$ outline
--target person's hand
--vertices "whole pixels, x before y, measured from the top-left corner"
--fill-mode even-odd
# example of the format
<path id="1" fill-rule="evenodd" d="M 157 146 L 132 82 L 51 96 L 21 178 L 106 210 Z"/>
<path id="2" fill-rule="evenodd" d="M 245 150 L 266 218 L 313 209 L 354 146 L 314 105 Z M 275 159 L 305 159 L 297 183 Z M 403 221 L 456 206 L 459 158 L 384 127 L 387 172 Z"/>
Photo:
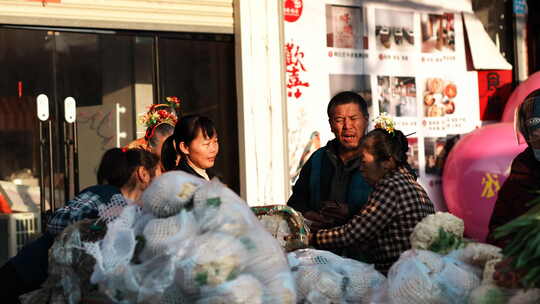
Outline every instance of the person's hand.
<path id="1" fill-rule="evenodd" d="M 347 222 L 349 218 L 349 209 L 348 205 L 342 203 L 334 202 L 326 202 L 320 212 L 323 217 L 331 220 L 337 224 L 343 224 Z"/>
<path id="2" fill-rule="evenodd" d="M 303 215 L 310 229 L 310 231 L 315 232 L 319 230 L 329 228 L 333 226 L 335 222 L 331 219 L 326 218 L 319 213 L 314 211 L 308 211 L 304 213 L 303 214 Z"/>
<path id="3" fill-rule="evenodd" d="M 315 240 L 316 233 L 312 232 L 311 231 L 308 235 L 308 245 L 313 246 L 317 245 L 316 242 L 316 238 Z"/>

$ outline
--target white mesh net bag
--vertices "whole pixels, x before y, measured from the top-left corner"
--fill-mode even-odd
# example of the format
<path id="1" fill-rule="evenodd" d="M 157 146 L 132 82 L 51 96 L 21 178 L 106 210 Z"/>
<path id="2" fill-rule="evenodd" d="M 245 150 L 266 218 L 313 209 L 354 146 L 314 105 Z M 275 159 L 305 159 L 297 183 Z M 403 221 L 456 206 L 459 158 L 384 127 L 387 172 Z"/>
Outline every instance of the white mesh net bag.
<path id="1" fill-rule="evenodd" d="M 173 283 L 165 290 L 159 303 L 162 304 L 184 304 L 190 303 L 187 298 L 183 293 L 181 289 L 175 284 Z"/>
<path id="2" fill-rule="evenodd" d="M 261 225 L 250 209 L 246 209 L 250 221 L 254 224 L 247 234 L 239 237 L 240 241 L 244 243 L 249 249 L 250 260 L 246 267 L 246 272 L 251 274 L 257 278 L 265 287 L 263 297 L 265 303 L 296 303 L 296 297 L 294 280 L 288 266 L 286 255 L 277 241 Z"/>
<path id="3" fill-rule="evenodd" d="M 199 186 L 205 183 L 205 181 L 190 174 L 180 171 L 171 171 L 155 178 L 150 185 L 144 192 L 141 197 L 144 210 L 153 214 L 157 217 L 168 217 L 176 214 L 190 203 L 194 193 Z"/>
<path id="4" fill-rule="evenodd" d="M 98 259 L 92 278 L 110 298 L 119 303 L 221 303 L 297 303 L 294 283 L 285 255 L 279 244 L 264 228 L 244 201 L 217 180 L 207 182 L 176 171 L 159 176 L 142 195 L 143 206 L 142 212 L 122 215 L 107 225 L 110 229 L 102 242 L 85 244 L 86 250 Z M 182 187 L 190 182 L 196 187 Z"/>
<path id="5" fill-rule="evenodd" d="M 82 247 L 82 241 L 85 239 L 98 239 L 103 236 L 105 231 L 100 228 L 97 232 L 91 229 L 96 221 L 87 219 L 72 224 L 65 228 L 57 237 L 49 252 L 48 276 L 46 281 L 42 284 L 40 289 L 34 291 L 26 295 L 21 299 L 21 303 L 30 304 L 47 303 L 64 304 L 74 304 L 79 303 L 87 296 L 91 294 L 96 289 L 90 282 L 90 278 L 95 260 L 84 251 Z"/>
<path id="6" fill-rule="evenodd" d="M 309 228 L 301 214 L 290 207 L 285 205 L 266 205 L 264 206 L 253 206 L 251 209 L 264 227 L 275 239 L 277 239 L 284 251 L 289 252 L 300 249 L 308 248 L 309 242 L 308 236 L 309 234 Z"/>
<path id="7" fill-rule="evenodd" d="M 194 214 L 200 225 L 202 233 L 209 231 L 220 231 L 239 236 L 247 233 L 249 228 L 253 226 L 253 223 L 248 223 L 249 219 L 245 214 L 246 206 L 242 199 L 229 189 L 223 186 L 216 178 L 211 181 L 203 185 L 195 192 L 193 201 L 194 205 Z"/>
<path id="8" fill-rule="evenodd" d="M 192 214 L 184 210 L 182 210 L 179 214 L 165 218 L 153 218 L 148 221 L 142 232 L 142 236 L 144 239 L 145 245 L 141 255 L 142 260 L 161 254 L 169 254 L 173 255 L 184 254 L 187 249 L 185 245 L 190 241 L 189 239 L 194 237 L 197 233 L 197 226 Z"/>
<path id="9" fill-rule="evenodd" d="M 203 287 L 201 292 L 204 296 L 195 302 L 197 304 L 261 304 L 263 303 L 263 287 L 259 281 L 253 276 L 246 274 L 242 274 L 236 278 L 214 287 L 208 286 Z"/>
<path id="10" fill-rule="evenodd" d="M 269 215 L 264 215 L 259 218 L 260 222 L 266 229 L 268 231 L 277 239 L 281 246 L 281 247 L 285 248 L 287 243 L 286 237 L 291 234 L 291 230 L 288 225 L 287 221 L 281 217 Z"/>
<path id="11" fill-rule="evenodd" d="M 489 282 L 481 285 L 473 290 L 470 295 L 467 304 L 507 304 L 509 300 L 514 293 L 514 291 L 510 289 L 503 288 L 498 286 L 493 282 Z"/>
<path id="12" fill-rule="evenodd" d="M 497 259 L 501 259 L 502 255 L 501 248 L 489 244 L 479 243 L 474 242 L 466 245 L 466 247 L 451 252 L 447 255 L 468 264 L 475 265 L 480 267 L 484 267 L 487 262 L 491 260 Z"/>
<path id="13" fill-rule="evenodd" d="M 345 277 L 337 272 L 330 269 L 322 269 L 322 267 L 302 267 L 295 272 L 297 292 L 306 300 L 311 303 L 338 303 L 342 302 L 344 296 L 343 292 L 345 281 Z"/>
<path id="14" fill-rule="evenodd" d="M 385 282 L 385 278 L 382 274 L 375 270 L 373 266 L 354 260 L 340 257 L 330 252 L 326 251 L 311 249 L 301 249 L 288 254 L 288 260 L 295 279 L 299 300 L 311 303 L 367 303 L 371 297 L 372 293 Z"/>
<path id="15" fill-rule="evenodd" d="M 433 303 L 466 303 L 471 291 L 480 285 L 480 270 L 456 260 L 448 257 L 443 257 L 433 252 L 421 250 L 408 250 L 401 255 L 399 260 L 392 266 L 388 274 L 388 296 L 390 303 L 394 304 Z"/>
<path id="16" fill-rule="evenodd" d="M 243 268 L 247 261 L 248 256 L 245 246 L 238 240 L 228 234 L 216 232 L 218 233 L 206 233 L 194 239 L 191 249 L 187 254 L 187 258 L 177 261 L 177 266 L 176 282 L 186 294 L 191 296 L 200 294 L 200 288 L 204 286 L 216 286 L 225 282 L 233 278 L 237 275 L 242 272 Z"/>

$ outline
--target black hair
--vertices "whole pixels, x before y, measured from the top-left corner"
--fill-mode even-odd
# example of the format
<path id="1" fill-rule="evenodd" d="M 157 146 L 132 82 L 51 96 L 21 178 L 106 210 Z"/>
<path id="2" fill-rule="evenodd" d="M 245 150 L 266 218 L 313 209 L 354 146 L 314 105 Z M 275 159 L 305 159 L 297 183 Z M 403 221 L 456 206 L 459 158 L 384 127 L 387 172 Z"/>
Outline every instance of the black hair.
<path id="1" fill-rule="evenodd" d="M 97 173 L 98 184 L 108 184 L 120 188 L 127 185 L 131 187 L 135 185 L 130 185 L 127 183 L 134 183 L 131 179 L 134 171 L 141 166 L 148 170 L 151 176 L 154 174 L 155 170 L 159 163 L 159 158 L 154 154 L 148 151 L 141 149 L 128 149 L 112 148 L 105 152 L 100 163 Z"/>
<path id="2" fill-rule="evenodd" d="M 362 138 L 361 145 L 367 148 L 368 151 L 375 157 L 375 161 L 380 162 L 392 159 L 395 161 L 397 166 L 404 166 L 415 178 L 417 177 L 415 172 L 407 161 L 407 153 L 409 149 L 407 138 L 400 130 L 395 130 L 391 133 L 390 133 L 384 129 L 378 128 L 370 131 Z M 366 145 L 366 144 L 369 140 L 372 144 Z"/>
<path id="3" fill-rule="evenodd" d="M 526 103 L 527 99 L 539 98 L 540 96 L 540 89 L 536 89 L 527 95 L 524 100 L 519 106 L 518 109 L 519 113 L 519 117 L 518 126 L 519 130 L 527 142 L 528 140 L 529 142 L 529 131 L 526 125 L 526 121 L 530 118 L 531 113 L 533 113 L 534 106 L 535 105 Z"/>
<path id="4" fill-rule="evenodd" d="M 174 126 L 168 123 L 162 123 L 152 128 L 154 129 L 152 130 L 147 130 L 146 134 L 152 134 L 147 140 L 149 145 L 152 147 L 156 147 L 157 145 L 157 139 L 155 135 L 159 134 L 162 136 L 170 136 L 174 131 Z"/>
<path id="5" fill-rule="evenodd" d="M 182 141 L 186 145 L 188 145 L 196 138 L 199 131 L 207 138 L 211 138 L 218 134 L 217 133 L 213 121 L 207 117 L 199 115 L 188 115 L 181 118 L 179 122 L 175 126 L 173 134 L 167 138 L 163 144 L 161 155 L 161 161 L 164 169 L 167 171 L 173 170 L 176 166 L 177 155 L 184 156 L 179 147 L 179 146 Z"/>
<path id="6" fill-rule="evenodd" d="M 330 101 L 327 107 L 327 113 L 329 118 L 331 118 L 333 111 L 336 106 L 341 105 L 352 103 L 359 105 L 360 110 L 366 119 L 368 119 L 369 115 L 366 101 L 358 94 L 354 92 L 350 91 L 344 91 L 335 95 Z"/>

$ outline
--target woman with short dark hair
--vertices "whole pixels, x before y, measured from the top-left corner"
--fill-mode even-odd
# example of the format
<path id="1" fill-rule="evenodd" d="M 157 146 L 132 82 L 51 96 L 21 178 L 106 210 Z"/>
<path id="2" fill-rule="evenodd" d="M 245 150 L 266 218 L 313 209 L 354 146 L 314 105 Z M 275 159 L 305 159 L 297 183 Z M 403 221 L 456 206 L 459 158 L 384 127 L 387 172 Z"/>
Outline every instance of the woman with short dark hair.
<path id="1" fill-rule="evenodd" d="M 186 115 L 176 124 L 174 132 L 163 144 L 163 149 L 161 153 L 161 159 L 163 166 L 166 171 L 173 170 L 181 170 L 199 177 L 208 180 L 214 176 L 212 172 L 208 170 L 214 166 L 215 160 L 219 151 L 219 145 L 217 133 L 214 123 L 208 117 L 197 115 Z"/>
<path id="2" fill-rule="evenodd" d="M 310 242 L 320 248 L 340 248 L 354 245 L 362 249 L 362 261 L 373 264 L 378 271 L 386 274 L 392 264 L 399 258 L 400 254 L 410 248 L 409 237 L 417 223 L 421 221 L 425 216 L 434 213 L 434 207 L 424 189 L 416 181 L 417 176 L 407 162 L 408 143 L 406 138 L 400 130 L 377 128 L 365 135 L 360 144 L 360 154 L 362 158 L 360 169 L 365 179 L 373 188 L 366 205 L 345 225 L 331 229 L 320 230 L 310 236 Z"/>

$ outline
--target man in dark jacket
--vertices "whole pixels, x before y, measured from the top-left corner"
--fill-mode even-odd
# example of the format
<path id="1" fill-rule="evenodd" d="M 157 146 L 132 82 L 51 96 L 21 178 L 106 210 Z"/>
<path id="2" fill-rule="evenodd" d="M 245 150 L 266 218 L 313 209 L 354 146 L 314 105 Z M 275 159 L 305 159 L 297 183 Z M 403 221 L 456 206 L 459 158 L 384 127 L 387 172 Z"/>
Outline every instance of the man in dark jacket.
<path id="1" fill-rule="evenodd" d="M 310 224 L 310 228 L 314 230 L 334 227 L 345 222 L 353 216 L 366 202 L 371 189 L 358 170 L 361 160 L 358 152 L 360 140 L 364 136 L 368 123 L 367 105 L 364 99 L 355 92 L 340 92 L 330 100 L 327 110 L 331 129 L 336 138 L 328 142 L 326 146 L 316 150 L 310 158 L 302 168 L 298 179 L 293 188 L 293 193 L 287 204 L 303 214 Z"/>
<path id="2" fill-rule="evenodd" d="M 488 242 L 502 247 L 506 244 L 505 240 L 495 240 L 492 234 L 495 229 L 509 222 L 527 212 L 531 208 L 526 204 L 540 195 L 536 192 L 540 190 L 540 89 L 537 89 L 527 96 L 522 104 L 518 107 L 518 114 L 516 118 L 516 128 L 521 134 L 527 143 L 528 147 L 513 160 L 509 177 L 506 179 L 499 192 L 497 200 L 490 220 Z"/>

